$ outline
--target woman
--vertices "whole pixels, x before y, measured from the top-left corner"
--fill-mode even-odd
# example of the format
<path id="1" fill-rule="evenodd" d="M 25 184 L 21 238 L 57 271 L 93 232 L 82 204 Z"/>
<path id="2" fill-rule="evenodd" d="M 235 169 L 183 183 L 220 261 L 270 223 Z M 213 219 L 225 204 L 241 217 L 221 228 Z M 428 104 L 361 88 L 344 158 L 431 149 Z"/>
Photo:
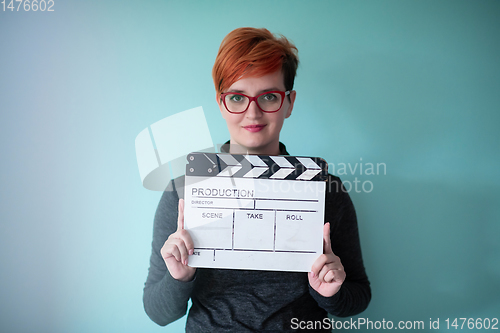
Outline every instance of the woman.
<path id="1" fill-rule="evenodd" d="M 350 316 L 360 313 L 367 307 L 371 297 L 369 282 L 363 266 L 355 212 L 351 200 L 337 177 L 329 175 L 325 204 L 324 253 L 314 262 L 310 273 L 193 268 L 188 265 L 189 255 L 193 253 L 194 246 L 189 233 L 183 229 L 183 216 L 184 204 L 172 183 L 173 190 L 164 192 L 156 212 L 150 268 L 144 291 L 144 302 L 145 310 L 152 320 L 161 325 L 165 325 L 180 318 L 186 313 L 188 300 L 192 300 L 185 331 L 194 332 L 288 331 L 308 321 L 323 321 L 328 313 L 338 316 Z M 228 34 L 222 42 L 213 70 L 213 78 L 217 93 L 216 100 L 229 129 L 230 139 L 223 149 L 231 153 L 269 155 L 288 155 L 284 145 L 279 142 L 279 135 L 285 119 L 291 115 L 296 97 L 293 85 L 298 64 L 297 49 L 284 37 L 276 37 L 266 29 L 240 28 Z"/>

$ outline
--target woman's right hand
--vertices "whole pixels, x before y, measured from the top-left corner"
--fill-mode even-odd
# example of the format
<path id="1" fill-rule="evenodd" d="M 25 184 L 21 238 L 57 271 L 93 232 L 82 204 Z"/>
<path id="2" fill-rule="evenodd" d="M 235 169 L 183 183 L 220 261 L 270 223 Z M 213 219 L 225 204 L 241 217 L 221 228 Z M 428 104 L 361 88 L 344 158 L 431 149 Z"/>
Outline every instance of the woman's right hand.
<path id="1" fill-rule="evenodd" d="M 169 237 L 165 242 L 161 250 L 162 257 L 172 277 L 177 280 L 184 281 L 191 281 L 196 271 L 196 268 L 188 266 L 188 256 L 193 254 L 194 248 L 193 242 L 189 233 L 189 232 L 184 229 L 184 200 L 180 198 L 179 203 L 178 226 L 177 231 L 169 236 Z"/>

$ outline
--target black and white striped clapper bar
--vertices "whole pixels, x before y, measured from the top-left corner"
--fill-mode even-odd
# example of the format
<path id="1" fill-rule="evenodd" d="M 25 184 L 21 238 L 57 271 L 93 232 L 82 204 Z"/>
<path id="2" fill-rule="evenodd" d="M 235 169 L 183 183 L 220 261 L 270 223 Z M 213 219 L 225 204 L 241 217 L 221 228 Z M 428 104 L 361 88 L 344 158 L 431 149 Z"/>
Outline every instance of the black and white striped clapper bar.
<path id="1" fill-rule="evenodd" d="M 192 237 L 195 248 L 194 253 L 189 258 L 189 265 L 195 267 L 292 271 L 310 272 L 313 263 L 323 252 L 323 235 L 325 192 L 328 170 L 327 162 L 320 158 L 308 157 L 243 155 L 208 153 L 192 153 L 187 156 L 188 162 L 186 168 L 184 225 Z"/>

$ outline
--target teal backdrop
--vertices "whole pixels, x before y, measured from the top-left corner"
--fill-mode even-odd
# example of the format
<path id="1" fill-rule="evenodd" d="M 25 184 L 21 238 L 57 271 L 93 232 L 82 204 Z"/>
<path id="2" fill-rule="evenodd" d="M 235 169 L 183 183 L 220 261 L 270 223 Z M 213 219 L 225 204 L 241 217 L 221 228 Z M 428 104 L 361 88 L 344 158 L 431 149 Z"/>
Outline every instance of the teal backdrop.
<path id="1" fill-rule="evenodd" d="M 182 332 L 185 317 L 163 329 L 149 320 L 142 307 L 142 289 L 147 274 L 154 213 L 161 193 L 147 190 L 141 184 L 133 145 L 137 134 L 152 123 L 183 110 L 203 105 L 214 144 L 226 141 L 229 135 L 216 103 L 211 70 L 221 40 L 229 31 L 241 26 L 264 27 L 288 37 L 297 45 L 301 61 L 296 82 L 297 99 L 292 116 L 286 120 L 281 138 L 291 154 L 325 157 L 332 170 L 352 186 L 350 194 L 356 206 L 365 265 L 372 285 L 373 298 L 368 310 L 358 316 L 374 321 L 423 321 L 428 332 L 430 320 L 440 319 L 440 328 L 432 331 L 447 331 L 445 318 L 500 318 L 500 155 L 500 19 L 500 1 L 294 1 L 54 1 L 53 12 L 14 10 L 0 8 L 0 332 Z M 370 164 L 381 166 L 370 171 Z"/>

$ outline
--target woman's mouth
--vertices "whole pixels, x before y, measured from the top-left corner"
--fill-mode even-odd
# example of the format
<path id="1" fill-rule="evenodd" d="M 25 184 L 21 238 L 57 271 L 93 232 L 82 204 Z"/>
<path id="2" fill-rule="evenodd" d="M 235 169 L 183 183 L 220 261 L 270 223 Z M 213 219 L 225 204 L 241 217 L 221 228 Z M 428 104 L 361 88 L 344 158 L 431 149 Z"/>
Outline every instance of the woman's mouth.
<path id="1" fill-rule="evenodd" d="M 258 125 L 251 125 L 243 126 L 243 128 L 251 132 L 258 132 L 262 130 L 266 125 L 267 124 L 260 124 Z"/>

